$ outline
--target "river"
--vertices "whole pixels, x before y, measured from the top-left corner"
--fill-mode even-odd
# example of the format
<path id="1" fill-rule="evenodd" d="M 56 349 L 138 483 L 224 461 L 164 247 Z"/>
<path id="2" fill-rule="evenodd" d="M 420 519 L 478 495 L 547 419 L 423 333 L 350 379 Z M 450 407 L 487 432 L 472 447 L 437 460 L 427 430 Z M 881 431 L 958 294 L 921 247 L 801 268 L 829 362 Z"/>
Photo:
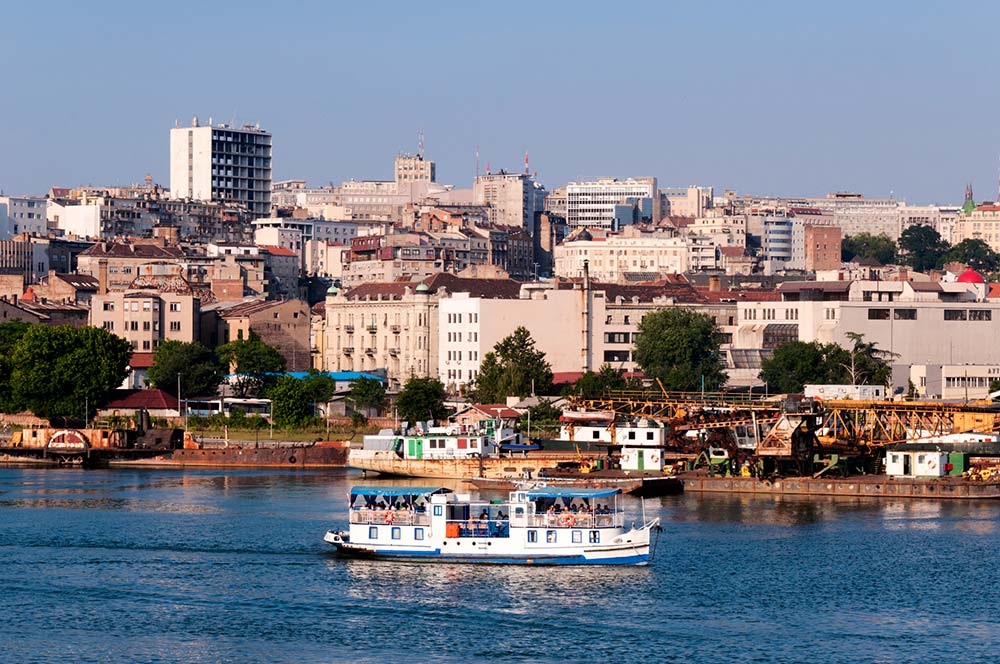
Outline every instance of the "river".
<path id="1" fill-rule="evenodd" d="M 1000 660 L 1000 589 L 994 567 L 1000 545 L 1000 503 L 677 496 L 646 501 L 647 514 L 661 516 L 665 529 L 650 567 L 536 568 L 340 560 L 330 556 L 321 537 L 330 526 L 344 527 L 347 492 L 361 476 L 347 472 L 0 469 L 0 662 L 813 662 L 976 662 Z"/>

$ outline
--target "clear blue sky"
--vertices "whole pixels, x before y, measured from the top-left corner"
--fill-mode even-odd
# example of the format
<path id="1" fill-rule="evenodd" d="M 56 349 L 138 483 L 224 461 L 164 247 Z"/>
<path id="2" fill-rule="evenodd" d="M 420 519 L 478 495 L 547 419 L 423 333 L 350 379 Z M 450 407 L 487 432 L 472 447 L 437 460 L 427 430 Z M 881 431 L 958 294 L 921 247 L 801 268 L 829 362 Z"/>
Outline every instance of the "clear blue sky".
<path id="1" fill-rule="evenodd" d="M 757 194 L 820 195 L 832 190 L 857 190 L 871 196 L 894 194 L 911 202 L 961 202 L 965 181 L 973 181 L 977 199 L 996 198 L 1000 143 L 999 5 L 995 3 L 827 2 L 399 2 L 178 2 L 18 2 L 5 4 L 0 52 L 4 83 L 0 97 L 0 186 L 6 193 L 44 193 L 50 185 L 122 184 L 141 180 L 147 172 L 168 185 L 168 131 L 176 119 L 257 122 L 274 134 L 274 179 L 306 178 L 313 186 L 353 178 L 391 178 L 391 159 L 398 150 L 415 150 L 419 128 L 426 133 L 426 155 L 438 162 L 439 181 L 470 187 L 477 143 L 484 167 L 520 169 L 526 148 L 541 180 L 550 188 L 584 176 L 656 175 L 663 186 L 703 184 Z"/>

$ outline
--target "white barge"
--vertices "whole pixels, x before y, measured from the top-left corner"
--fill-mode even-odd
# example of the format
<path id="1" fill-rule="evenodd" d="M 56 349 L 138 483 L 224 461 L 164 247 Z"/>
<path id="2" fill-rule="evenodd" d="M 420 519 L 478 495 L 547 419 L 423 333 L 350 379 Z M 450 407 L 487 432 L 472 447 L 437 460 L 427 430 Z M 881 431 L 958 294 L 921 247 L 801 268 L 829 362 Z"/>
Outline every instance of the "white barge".
<path id="1" fill-rule="evenodd" d="M 627 526 L 620 489 L 590 489 L 541 487 L 516 489 L 505 501 L 473 500 L 467 494 L 457 494 L 446 488 L 391 486 L 357 486 L 350 494 L 349 531 L 328 531 L 324 540 L 335 546 L 339 554 L 360 557 L 447 562 L 553 565 L 615 564 L 624 565 L 645 565 L 651 558 L 651 534 L 661 530 L 658 518 Z"/>

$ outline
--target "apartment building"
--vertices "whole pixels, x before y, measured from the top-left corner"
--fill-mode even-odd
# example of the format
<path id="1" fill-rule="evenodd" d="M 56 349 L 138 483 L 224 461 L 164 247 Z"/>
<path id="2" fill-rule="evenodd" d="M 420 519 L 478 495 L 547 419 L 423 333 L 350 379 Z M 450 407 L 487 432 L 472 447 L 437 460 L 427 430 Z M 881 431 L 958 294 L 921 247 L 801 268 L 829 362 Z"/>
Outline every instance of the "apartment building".
<path id="1" fill-rule="evenodd" d="M 5 196 L 0 195 L 0 240 L 9 240 L 20 234 L 39 236 L 47 236 L 47 211 L 48 203 L 47 199 L 31 197 Z"/>
<path id="2" fill-rule="evenodd" d="M 436 182 L 436 169 L 435 162 L 425 159 L 421 153 L 416 155 L 404 154 L 400 154 L 396 156 L 394 164 L 394 171 L 395 179 L 396 183 L 423 181 L 432 182 Z"/>
<path id="3" fill-rule="evenodd" d="M 258 217 L 268 216 L 271 212 L 272 148 L 272 136 L 257 125 L 230 126 L 226 124 L 213 124 L 211 117 L 207 126 L 200 126 L 198 118 L 194 116 L 190 127 L 175 127 L 170 130 L 170 195 L 176 199 L 192 199 L 240 204 Z"/>
<path id="4" fill-rule="evenodd" d="M 252 333 L 259 337 L 263 342 L 277 349 L 285 359 L 287 371 L 307 371 L 312 365 L 310 338 L 311 315 L 307 302 L 299 299 L 275 300 L 264 300 L 259 297 L 235 302 L 215 303 L 202 307 L 201 342 L 211 348 L 233 341 L 249 339 Z"/>
<path id="5" fill-rule="evenodd" d="M 128 286 L 140 273 L 143 266 L 156 263 L 166 263 L 179 265 L 186 259 L 183 250 L 176 246 L 167 246 L 160 242 L 99 242 L 78 254 L 77 259 L 77 268 L 79 273 L 99 278 L 101 264 L 107 265 L 107 278 L 106 289 L 122 289 Z"/>
<path id="6" fill-rule="evenodd" d="M 520 228 L 532 233 L 535 213 L 543 211 L 544 199 L 544 189 L 534 181 L 530 175 L 502 171 L 498 173 L 489 173 L 476 176 L 473 191 L 474 204 L 488 206 L 489 223 L 503 226 Z"/>
<path id="7" fill-rule="evenodd" d="M 684 273 L 691 269 L 692 247 L 700 250 L 703 244 L 678 235 L 672 231 L 664 229 L 645 229 L 638 227 L 628 227 L 620 233 L 603 233 L 584 229 L 572 234 L 553 250 L 555 275 L 568 278 L 582 278 L 587 265 L 593 280 L 610 283 L 632 281 L 654 280 L 664 275 Z M 715 254 L 713 246 L 710 252 L 713 264 Z M 701 264 L 701 251 L 695 251 Z"/>
<path id="8" fill-rule="evenodd" d="M 714 187 L 689 186 L 685 188 L 665 188 L 660 190 L 666 207 L 663 211 L 663 216 L 668 215 L 674 217 L 703 217 L 713 207 Z"/>

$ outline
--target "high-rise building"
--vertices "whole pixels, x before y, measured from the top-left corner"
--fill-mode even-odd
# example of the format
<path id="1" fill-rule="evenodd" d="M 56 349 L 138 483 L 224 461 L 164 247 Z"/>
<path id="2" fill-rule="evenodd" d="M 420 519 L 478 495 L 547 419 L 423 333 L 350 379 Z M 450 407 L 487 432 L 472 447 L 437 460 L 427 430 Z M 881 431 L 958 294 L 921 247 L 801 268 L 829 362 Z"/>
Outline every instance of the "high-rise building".
<path id="1" fill-rule="evenodd" d="M 436 171 L 435 162 L 429 160 L 425 160 L 422 154 L 413 155 L 405 154 L 398 154 L 395 159 L 395 179 L 396 183 L 423 181 L 436 182 Z"/>
<path id="2" fill-rule="evenodd" d="M 253 215 L 265 217 L 270 215 L 272 136 L 257 125 L 244 125 L 238 128 L 223 124 L 213 125 L 210 118 L 208 126 L 200 126 L 196 116 L 189 127 L 174 127 L 170 133 L 171 155 L 170 176 L 170 197 L 243 204 Z"/>
<path id="3" fill-rule="evenodd" d="M 622 181 L 612 178 L 604 178 L 594 181 L 568 183 L 566 187 L 566 219 L 569 227 L 614 228 L 616 219 L 622 215 L 616 208 L 622 205 L 632 205 L 641 210 L 648 210 L 651 216 L 651 221 L 658 222 L 660 217 L 660 202 L 655 177 L 628 178 Z"/>
<path id="4" fill-rule="evenodd" d="M 501 173 L 489 173 L 475 177 L 473 200 L 476 205 L 489 205 L 489 219 L 491 223 L 522 228 L 529 232 L 533 232 L 535 211 L 541 212 L 544 204 L 544 189 L 537 185 L 529 174 L 499 172 Z"/>

